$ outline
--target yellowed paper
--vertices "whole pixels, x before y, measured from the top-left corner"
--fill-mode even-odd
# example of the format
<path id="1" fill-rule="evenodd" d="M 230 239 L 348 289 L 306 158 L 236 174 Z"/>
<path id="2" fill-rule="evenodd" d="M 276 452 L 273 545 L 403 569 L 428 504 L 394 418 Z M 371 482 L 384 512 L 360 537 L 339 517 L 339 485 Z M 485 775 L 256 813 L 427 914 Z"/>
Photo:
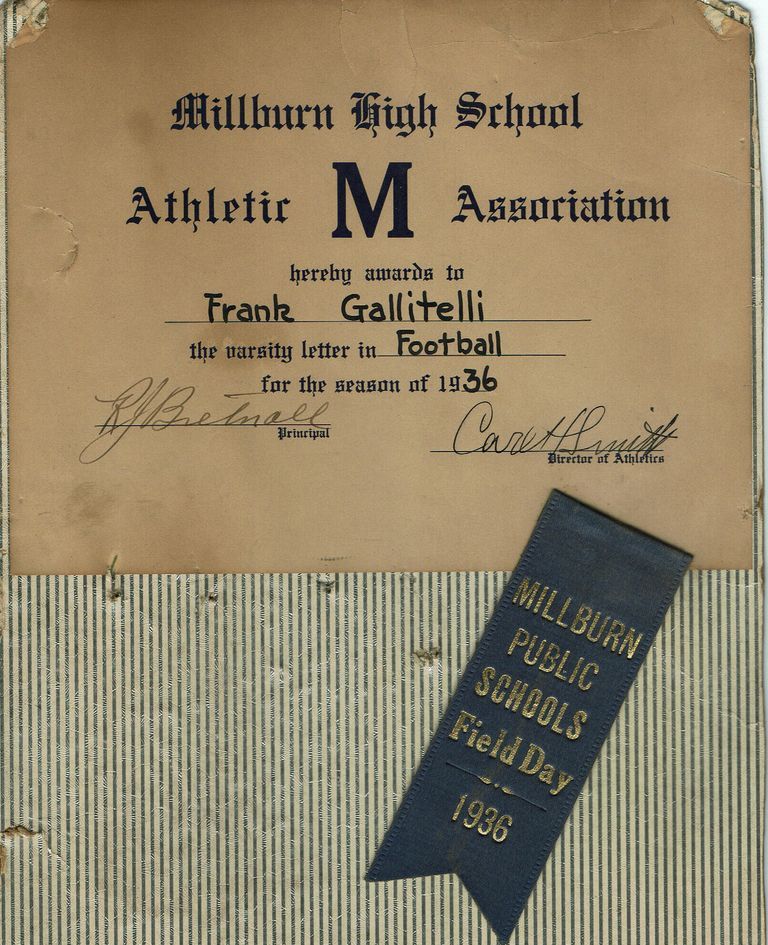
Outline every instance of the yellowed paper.
<path id="1" fill-rule="evenodd" d="M 747 567 L 752 550 L 752 186 L 748 27 L 691 0 L 638 3 L 391 3 L 109 2 L 59 0 L 37 41 L 8 52 L 11 568 L 17 573 L 102 571 L 117 554 L 121 570 L 146 572 L 510 568 L 548 491 L 554 486 L 694 553 L 697 567 Z M 372 207 L 381 188 L 382 210 L 370 239 L 341 166 L 354 167 Z"/>

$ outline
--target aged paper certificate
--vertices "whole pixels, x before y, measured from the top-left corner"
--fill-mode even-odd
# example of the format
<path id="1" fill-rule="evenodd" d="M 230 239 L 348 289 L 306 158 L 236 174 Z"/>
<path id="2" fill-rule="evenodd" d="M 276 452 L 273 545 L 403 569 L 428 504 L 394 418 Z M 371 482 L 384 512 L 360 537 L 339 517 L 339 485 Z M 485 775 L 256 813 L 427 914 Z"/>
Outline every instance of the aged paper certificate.
<path id="1" fill-rule="evenodd" d="M 455 875 L 370 883 L 364 879 L 553 488 L 694 557 L 510 939 L 516 945 L 763 945 L 764 746 L 762 608 L 762 215 L 750 14 L 721 0 L 59 0 L 4 3 L 0 228 L 8 236 L 0 262 L 0 945 L 491 945 L 493 930 Z"/>
<path id="2" fill-rule="evenodd" d="M 100 573 L 117 554 L 122 570 L 146 572 L 510 568 L 550 487 L 557 487 L 695 553 L 696 567 L 744 567 L 750 562 L 752 507 L 752 148 L 748 75 L 750 32 L 728 17 L 715 25 L 692 0 L 605 4 L 416 3 L 406 14 L 386 3 L 344 8 L 327 3 L 87 2 L 63 0 L 40 39 L 11 50 L 8 63 L 9 294 L 12 571 Z M 727 247 L 728 264 L 713 264 L 715 247 Z M 218 53 L 200 46 L 206 35 L 217 35 Z"/>

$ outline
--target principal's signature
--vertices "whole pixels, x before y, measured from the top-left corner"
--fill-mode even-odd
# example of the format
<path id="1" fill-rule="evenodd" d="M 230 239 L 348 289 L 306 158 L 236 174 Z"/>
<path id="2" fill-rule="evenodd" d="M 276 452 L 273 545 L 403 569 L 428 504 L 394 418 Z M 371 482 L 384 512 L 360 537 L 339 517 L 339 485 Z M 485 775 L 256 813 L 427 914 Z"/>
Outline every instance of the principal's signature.
<path id="1" fill-rule="evenodd" d="M 452 452 L 461 455 L 480 453 L 515 455 L 534 452 L 556 452 L 601 454 L 616 451 L 646 454 L 661 450 L 668 441 L 677 439 L 678 414 L 656 424 L 644 420 L 641 432 L 612 438 L 595 436 L 595 432 L 606 417 L 607 409 L 604 405 L 585 407 L 574 414 L 561 416 L 555 423 L 547 427 L 520 425 L 525 428 L 504 431 L 495 420 L 494 409 L 490 402 L 482 401 L 472 406 L 462 418 L 453 437 Z"/>
<path id="2" fill-rule="evenodd" d="M 248 392 L 223 394 L 229 402 L 227 409 L 215 413 L 195 406 L 196 390 L 195 386 L 174 386 L 168 377 L 157 381 L 151 377 L 143 377 L 114 396 L 96 396 L 96 402 L 107 405 L 107 416 L 97 427 L 98 431 L 78 455 L 82 464 L 92 464 L 102 459 L 119 445 L 132 430 L 147 429 L 158 431 L 176 427 L 250 426 L 254 427 L 300 425 L 323 427 L 328 425 L 319 421 L 328 409 L 328 402 L 310 405 L 302 403 L 292 410 L 271 410 L 254 413 L 250 399 L 258 395 Z"/>

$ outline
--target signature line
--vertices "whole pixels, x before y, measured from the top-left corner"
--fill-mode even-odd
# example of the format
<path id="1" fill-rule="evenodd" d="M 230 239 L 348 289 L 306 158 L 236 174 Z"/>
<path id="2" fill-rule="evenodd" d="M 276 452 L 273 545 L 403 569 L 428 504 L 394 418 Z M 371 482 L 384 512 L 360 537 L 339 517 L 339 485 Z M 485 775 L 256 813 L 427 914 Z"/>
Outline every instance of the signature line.
<path id="1" fill-rule="evenodd" d="M 249 428 L 258 427 L 304 426 L 309 426 L 319 429 L 331 429 L 331 424 L 315 424 L 310 422 L 290 421 L 269 423 L 265 422 L 255 423 L 250 422 L 232 423 L 224 421 L 197 423 L 176 423 L 159 419 L 145 422 L 135 422 L 95 424 L 95 428 L 108 430 L 120 428 L 147 428 L 157 425 L 167 428 L 195 428 L 213 426 L 234 427 L 245 427 Z"/>
<path id="2" fill-rule="evenodd" d="M 468 769 L 464 768 L 449 761 L 446 761 L 446 765 L 470 775 L 483 783 L 488 785 L 492 784 L 496 788 L 502 788 L 504 792 L 509 795 L 514 796 L 521 800 L 542 811 L 547 812 L 546 808 L 516 792 L 512 791 L 510 788 L 493 783 L 492 781 Z"/>
<path id="3" fill-rule="evenodd" d="M 549 449 L 530 449 L 522 450 L 521 453 L 556 453 L 561 455 L 595 454 L 599 455 L 615 453 L 644 453 L 663 454 L 664 450 L 660 448 L 651 449 L 647 447 L 641 448 L 628 448 L 606 449 L 599 450 L 595 449 L 580 448 L 576 450 L 562 450 L 557 448 Z M 431 449 L 429 453 L 456 453 L 455 449 Z M 486 455 L 494 455 L 492 450 L 480 451 Z M 466 452 L 459 455 L 469 455 Z M 472 451 L 473 454 L 479 451 Z"/>

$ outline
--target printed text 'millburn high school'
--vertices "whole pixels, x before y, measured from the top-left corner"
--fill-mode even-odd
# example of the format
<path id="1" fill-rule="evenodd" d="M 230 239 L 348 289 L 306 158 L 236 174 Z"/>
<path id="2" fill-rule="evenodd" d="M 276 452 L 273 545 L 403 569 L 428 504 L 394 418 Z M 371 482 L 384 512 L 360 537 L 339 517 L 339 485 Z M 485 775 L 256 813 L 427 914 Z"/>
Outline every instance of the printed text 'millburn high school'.
<path id="1" fill-rule="evenodd" d="M 178 131 L 191 129 L 223 131 L 245 130 L 302 131 L 306 130 L 327 131 L 334 128 L 334 106 L 328 103 L 276 104 L 262 98 L 260 94 L 227 94 L 219 96 L 203 92 L 189 92 L 177 100 L 171 109 L 171 130 Z M 569 98 L 553 103 L 520 101 L 513 92 L 489 100 L 479 91 L 465 91 L 459 94 L 453 107 L 456 129 L 486 128 L 512 130 L 517 138 L 524 129 L 580 129 L 583 125 L 580 116 L 580 93 L 574 93 Z M 390 132 L 405 139 L 415 132 L 426 132 L 432 138 L 438 125 L 438 107 L 424 91 L 410 101 L 398 102 L 378 91 L 355 91 L 349 95 L 353 129 L 367 131 L 375 138 L 379 132 Z"/>

